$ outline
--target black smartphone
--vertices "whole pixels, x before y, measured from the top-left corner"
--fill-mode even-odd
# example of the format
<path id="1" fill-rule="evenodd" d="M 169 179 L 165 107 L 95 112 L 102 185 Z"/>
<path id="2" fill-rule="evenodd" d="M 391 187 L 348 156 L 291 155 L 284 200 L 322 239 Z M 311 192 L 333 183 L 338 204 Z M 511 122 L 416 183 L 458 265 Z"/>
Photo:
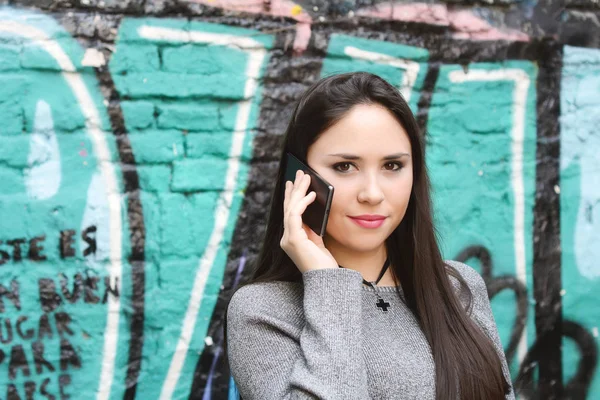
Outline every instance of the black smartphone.
<path id="1" fill-rule="evenodd" d="M 310 175 L 311 179 L 307 194 L 311 191 L 316 192 L 316 199 L 307 207 L 302 216 L 303 222 L 322 238 L 325 235 L 327 223 L 334 193 L 334 187 L 324 179 L 315 171 L 296 157 L 290 153 L 286 151 L 285 164 L 285 174 L 284 189 L 285 187 L 285 181 L 289 181 L 294 182 L 297 170 L 301 170 L 305 173 Z"/>

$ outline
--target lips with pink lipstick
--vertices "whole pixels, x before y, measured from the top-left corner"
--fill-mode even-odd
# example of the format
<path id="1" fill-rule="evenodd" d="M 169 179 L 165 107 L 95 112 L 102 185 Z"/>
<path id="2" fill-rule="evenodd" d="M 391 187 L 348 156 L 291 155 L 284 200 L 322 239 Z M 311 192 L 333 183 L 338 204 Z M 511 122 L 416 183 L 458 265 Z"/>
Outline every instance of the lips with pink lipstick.
<path id="1" fill-rule="evenodd" d="M 348 217 L 358 225 L 364 228 L 372 229 L 380 227 L 383 223 L 386 217 L 382 215 L 366 214 L 365 215 L 351 216 Z"/>

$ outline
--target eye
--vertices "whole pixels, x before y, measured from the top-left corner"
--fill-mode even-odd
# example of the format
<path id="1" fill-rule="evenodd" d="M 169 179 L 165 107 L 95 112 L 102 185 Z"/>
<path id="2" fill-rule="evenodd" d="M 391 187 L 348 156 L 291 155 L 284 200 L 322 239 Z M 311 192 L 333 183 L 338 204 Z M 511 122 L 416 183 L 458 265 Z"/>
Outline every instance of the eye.
<path id="1" fill-rule="evenodd" d="M 385 164 L 386 166 L 389 165 L 395 165 L 399 168 L 393 169 L 390 170 L 392 171 L 399 171 L 404 166 L 401 163 L 397 162 L 390 162 Z"/>
<path id="2" fill-rule="evenodd" d="M 349 162 L 342 162 L 333 165 L 333 169 L 339 172 L 340 172 L 344 173 L 349 171 L 349 166 L 355 165 Z M 402 169 L 403 167 L 402 163 L 398 162 L 389 162 L 385 164 L 386 167 L 391 165 L 392 166 L 397 166 L 397 168 L 391 168 L 393 169 L 385 168 L 389 171 L 398 171 Z"/>
<path id="3" fill-rule="evenodd" d="M 339 172 L 346 172 L 349 170 L 342 168 L 343 169 L 337 168 L 341 166 L 346 166 L 353 165 L 352 163 L 346 162 L 342 162 L 333 165 L 333 169 Z"/>

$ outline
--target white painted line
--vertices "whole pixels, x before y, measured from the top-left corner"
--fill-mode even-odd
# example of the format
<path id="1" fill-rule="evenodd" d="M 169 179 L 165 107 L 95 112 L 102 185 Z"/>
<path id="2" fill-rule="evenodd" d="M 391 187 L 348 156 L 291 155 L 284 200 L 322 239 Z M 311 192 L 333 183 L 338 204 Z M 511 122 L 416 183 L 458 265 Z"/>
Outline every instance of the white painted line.
<path id="1" fill-rule="evenodd" d="M 381 64 L 387 65 L 401 69 L 406 71 L 403 75 L 400 90 L 406 102 L 409 103 L 410 101 L 412 90 L 416 82 L 420 67 L 419 63 L 409 60 L 390 56 L 385 54 L 363 50 L 352 46 L 346 46 L 344 49 L 344 53 L 352 58 L 375 62 Z"/>
<path id="2" fill-rule="evenodd" d="M 54 124 L 50 106 L 45 100 L 37 100 L 33 129 L 30 135 L 28 161 L 28 168 L 24 170 L 24 180 L 28 196 L 33 199 L 44 200 L 51 198 L 59 191 L 62 179 L 61 168 L 61 155 L 57 137 L 54 128 Z"/>
<path id="3" fill-rule="evenodd" d="M 110 253 L 109 274 L 111 287 L 118 287 L 118 293 L 122 293 L 121 287 L 122 265 L 122 230 L 120 193 L 107 142 L 104 134 L 101 130 L 101 119 L 98 110 L 86 85 L 70 59 L 57 42 L 43 31 L 32 26 L 9 20 L 0 22 L 0 31 L 6 32 L 29 39 L 44 50 L 56 60 L 62 70 L 62 75 L 79 103 L 80 109 L 86 121 L 86 126 L 100 170 L 106 184 L 106 193 L 108 201 L 109 213 Z M 107 321 L 104 336 L 103 356 L 97 396 L 97 400 L 108 400 L 114 375 L 114 366 L 117 350 L 119 326 L 120 298 L 108 295 Z"/>
<path id="4" fill-rule="evenodd" d="M 234 192 L 239 171 L 239 166 L 251 110 L 252 98 L 256 92 L 262 64 L 266 55 L 266 50 L 262 44 L 250 38 L 224 34 L 207 33 L 198 31 L 184 31 L 175 29 L 144 26 L 137 29 L 140 37 L 152 40 L 163 40 L 202 43 L 232 47 L 244 51 L 248 51 L 249 59 L 245 74 L 247 78 L 244 90 L 244 100 L 240 101 L 229 155 L 228 168 L 225 180 L 225 187 L 218 200 L 215 215 L 215 224 L 207 246 L 199 263 L 177 346 L 164 382 L 160 396 L 160 400 L 170 400 L 176 388 L 189 348 L 208 277 L 219 249 L 228 220 Z"/>
<path id="5" fill-rule="evenodd" d="M 525 124 L 527 97 L 530 84 L 530 78 L 522 69 L 507 69 L 491 70 L 471 69 L 466 73 L 460 69 L 449 73 L 449 79 L 455 83 L 462 83 L 466 81 L 495 81 L 506 80 L 514 82 L 515 86 L 513 94 L 513 114 L 511 138 L 512 163 L 511 178 L 515 204 L 513 217 L 514 223 L 514 242 L 516 262 L 516 276 L 527 288 L 525 237 L 525 194 L 523 172 L 523 148 L 525 136 Z M 527 352 L 527 329 L 525 325 L 518 347 L 518 361 L 522 362 Z"/>

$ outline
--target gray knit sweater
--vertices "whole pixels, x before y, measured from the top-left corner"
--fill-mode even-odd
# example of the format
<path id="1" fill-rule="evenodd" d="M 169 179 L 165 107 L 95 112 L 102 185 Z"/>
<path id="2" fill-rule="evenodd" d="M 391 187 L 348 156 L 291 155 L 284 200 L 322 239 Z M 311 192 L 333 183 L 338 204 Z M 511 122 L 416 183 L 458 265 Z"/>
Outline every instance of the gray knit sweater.
<path id="1" fill-rule="evenodd" d="M 228 350 L 227 354 L 232 374 L 243 400 L 269 399 L 435 399 L 435 370 L 430 346 L 412 314 L 397 293 L 395 286 L 377 287 L 379 294 L 390 306 L 387 312 L 375 306 L 377 299 L 374 289 L 362 284 L 362 274 L 350 268 L 312 270 L 303 273 L 303 284 L 286 282 L 255 283 L 241 288 L 235 292 L 229 305 L 227 322 Z M 460 272 L 473 293 L 472 317 L 492 340 L 502 360 L 505 376 L 511 381 L 483 279 L 474 269 L 462 263 L 446 261 Z M 452 285 L 458 290 L 458 281 L 451 277 Z M 466 306 L 467 296 L 462 294 L 461 300 Z M 506 399 L 515 399 L 512 391 Z"/>

